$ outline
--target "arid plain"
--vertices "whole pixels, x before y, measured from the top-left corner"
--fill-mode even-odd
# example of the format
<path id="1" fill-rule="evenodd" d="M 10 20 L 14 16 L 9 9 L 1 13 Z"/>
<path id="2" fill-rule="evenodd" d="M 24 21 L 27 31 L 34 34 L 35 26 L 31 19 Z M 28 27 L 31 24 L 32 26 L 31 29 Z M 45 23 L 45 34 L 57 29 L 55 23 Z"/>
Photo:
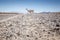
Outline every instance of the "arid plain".
<path id="1" fill-rule="evenodd" d="M 60 40 L 60 12 L 43 12 L 39 13 L 35 13 L 29 14 L 15 13 L 0 13 L 0 40 Z"/>

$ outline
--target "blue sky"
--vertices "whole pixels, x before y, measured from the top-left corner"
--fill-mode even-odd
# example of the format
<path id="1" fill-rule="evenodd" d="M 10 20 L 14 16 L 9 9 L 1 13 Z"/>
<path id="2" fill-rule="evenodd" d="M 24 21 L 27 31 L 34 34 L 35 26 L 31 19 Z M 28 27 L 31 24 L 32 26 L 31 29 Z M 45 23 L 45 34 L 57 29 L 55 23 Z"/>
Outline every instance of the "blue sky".
<path id="1" fill-rule="evenodd" d="M 60 12 L 60 0 L 0 0 L 0 12 L 20 12 L 25 13 L 27 11 L 25 10 L 26 8 L 35 10 L 35 12 Z"/>

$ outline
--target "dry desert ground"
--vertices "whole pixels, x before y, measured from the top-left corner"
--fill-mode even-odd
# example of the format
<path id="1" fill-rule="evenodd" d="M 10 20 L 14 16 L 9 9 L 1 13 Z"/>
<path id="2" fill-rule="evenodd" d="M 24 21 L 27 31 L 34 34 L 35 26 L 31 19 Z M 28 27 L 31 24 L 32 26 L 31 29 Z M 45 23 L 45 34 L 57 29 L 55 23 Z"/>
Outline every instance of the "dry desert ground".
<path id="1" fill-rule="evenodd" d="M 51 13 L 41 13 L 27 14 L 20 14 L 14 13 L 16 14 L 12 13 L 14 14 L 11 13 L 10 14 L 8 13 L 0 13 L 0 40 L 60 40 L 60 12 L 53 12 Z"/>

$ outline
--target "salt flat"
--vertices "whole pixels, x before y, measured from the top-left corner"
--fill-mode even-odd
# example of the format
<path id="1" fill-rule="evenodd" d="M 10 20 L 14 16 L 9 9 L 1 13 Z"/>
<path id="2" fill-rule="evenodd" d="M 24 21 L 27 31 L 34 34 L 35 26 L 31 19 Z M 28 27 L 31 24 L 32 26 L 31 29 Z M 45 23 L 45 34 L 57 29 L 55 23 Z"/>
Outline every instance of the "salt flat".
<path id="1" fill-rule="evenodd" d="M 47 13 L 43 14 L 45 13 L 35 14 L 36 13 L 32 14 L 20 14 L 16 16 L 13 16 L 13 18 L 8 17 L 10 18 L 10 19 L 0 22 L 0 40 L 60 40 L 60 13 Z"/>

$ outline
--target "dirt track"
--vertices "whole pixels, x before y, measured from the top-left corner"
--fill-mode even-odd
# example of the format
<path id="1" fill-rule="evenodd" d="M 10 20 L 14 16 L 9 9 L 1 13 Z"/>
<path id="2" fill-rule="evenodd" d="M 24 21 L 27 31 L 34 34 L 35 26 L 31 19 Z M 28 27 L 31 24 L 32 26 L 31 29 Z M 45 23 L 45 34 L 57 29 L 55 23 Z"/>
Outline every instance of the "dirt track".
<path id="1" fill-rule="evenodd" d="M 2 20 L 6 19 L 10 17 L 12 17 L 18 14 L 18 13 L 13 14 L 15 13 L 0 13 L 0 20 Z"/>

